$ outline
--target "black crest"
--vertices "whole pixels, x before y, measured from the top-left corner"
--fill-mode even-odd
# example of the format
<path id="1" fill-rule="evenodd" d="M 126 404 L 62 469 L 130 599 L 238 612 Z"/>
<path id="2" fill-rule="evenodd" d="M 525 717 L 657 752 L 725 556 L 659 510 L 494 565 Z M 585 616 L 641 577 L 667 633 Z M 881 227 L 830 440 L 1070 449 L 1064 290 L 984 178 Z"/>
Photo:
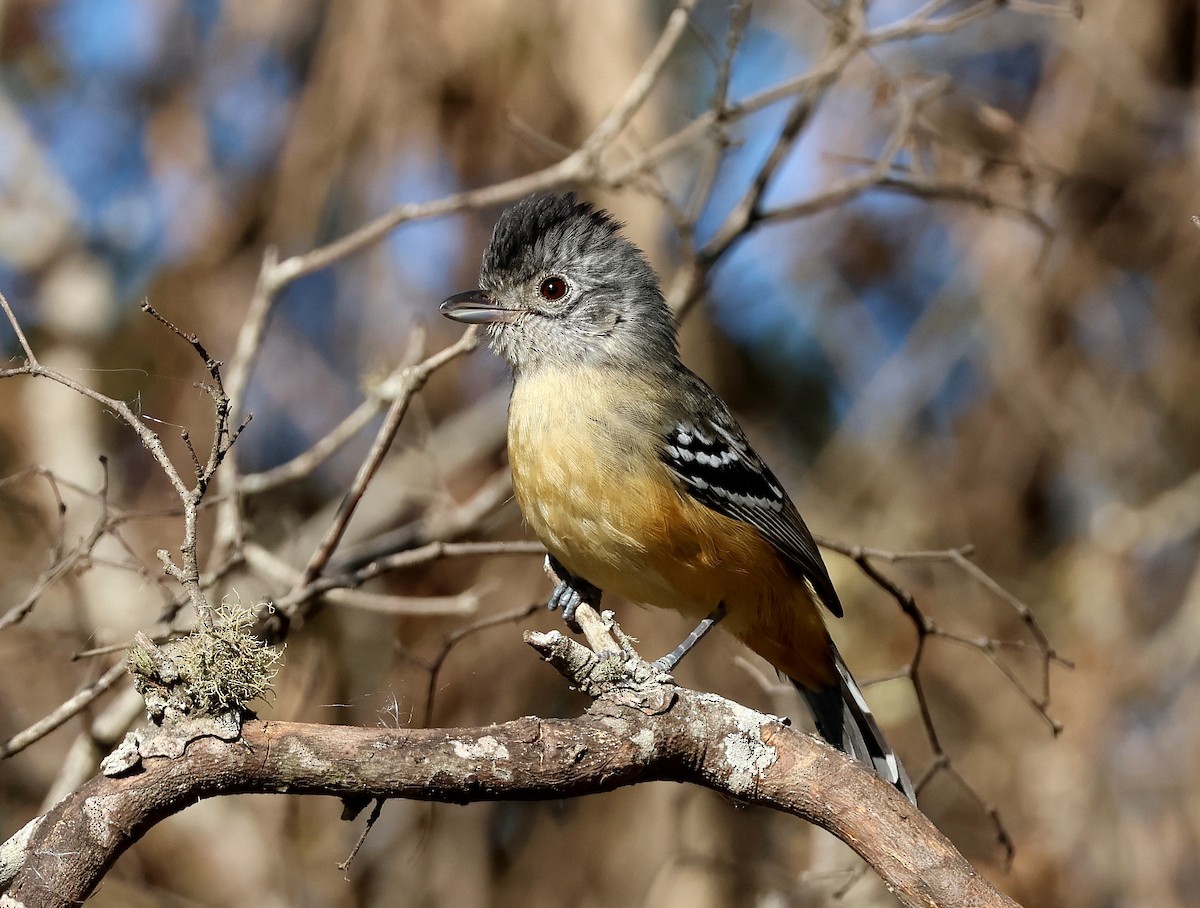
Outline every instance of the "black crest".
<path id="1" fill-rule="evenodd" d="M 571 226 L 586 224 L 610 235 L 617 233 L 622 226 L 612 216 L 588 202 L 579 200 L 573 191 L 564 195 L 540 194 L 526 197 L 503 211 L 495 227 L 483 261 L 483 272 L 504 272 L 515 268 L 521 261 L 524 253 L 544 237 L 553 232 L 564 234 Z"/>

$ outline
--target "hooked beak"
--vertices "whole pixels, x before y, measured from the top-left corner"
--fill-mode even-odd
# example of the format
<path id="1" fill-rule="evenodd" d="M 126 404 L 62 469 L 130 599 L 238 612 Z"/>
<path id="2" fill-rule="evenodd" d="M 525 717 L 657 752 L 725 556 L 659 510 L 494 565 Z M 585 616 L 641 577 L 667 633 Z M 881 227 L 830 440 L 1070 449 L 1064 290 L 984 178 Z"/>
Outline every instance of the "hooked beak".
<path id="1" fill-rule="evenodd" d="M 474 289 L 453 295 L 441 303 L 439 311 L 448 318 L 468 324 L 512 323 L 518 316 L 521 310 L 502 308 L 484 290 Z"/>

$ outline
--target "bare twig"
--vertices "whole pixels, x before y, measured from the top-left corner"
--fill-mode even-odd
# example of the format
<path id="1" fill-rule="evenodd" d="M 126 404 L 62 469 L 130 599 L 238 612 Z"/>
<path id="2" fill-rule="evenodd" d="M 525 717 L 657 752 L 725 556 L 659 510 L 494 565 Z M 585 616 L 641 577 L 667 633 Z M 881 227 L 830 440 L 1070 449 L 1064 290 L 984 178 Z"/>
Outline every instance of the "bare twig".
<path id="1" fill-rule="evenodd" d="M 183 505 L 184 530 L 178 566 L 167 550 L 160 550 L 158 556 L 166 571 L 184 588 L 199 620 L 207 626 L 211 624 L 211 610 L 202 589 L 197 553 L 197 513 L 210 481 L 242 428 L 230 429 L 230 405 L 222 387 L 219 364 L 207 352 L 194 335 L 186 334 L 160 315 L 145 301 L 142 309 L 190 343 L 204 362 L 213 383 L 202 386 L 214 401 L 215 413 L 213 442 L 206 464 L 200 465 L 193 449 L 191 453 L 196 472 L 195 486 L 189 487 L 170 458 L 157 434 L 123 401 L 109 397 L 61 373 L 42 366 L 33 354 L 7 300 L 0 293 L 0 305 L 26 350 L 28 362 L 22 367 L 0 371 L 0 379 L 23 375 L 48 379 L 98 403 L 113 412 L 132 429 L 163 471 Z M 191 447 L 185 431 L 184 441 Z"/>
<path id="2" fill-rule="evenodd" d="M 269 270 L 265 290 L 272 296 L 284 285 L 356 253 L 373 244 L 401 223 L 514 201 L 531 193 L 576 180 L 590 180 L 599 176 L 599 159 L 604 150 L 640 109 L 661 74 L 663 66 L 683 34 L 695 0 L 681 0 L 671 15 L 658 41 L 624 95 L 575 152 L 554 165 L 523 177 L 498 183 L 481 189 L 455 194 L 434 202 L 401 205 L 327 246 L 284 260 Z"/>
<path id="3" fill-rule="evenodd" d="M 711 141 L 695 184 L 692 188 L 683 223 L 684 256 L 689 259 L 694 253 L 690 227 L 697 222 L 711 195 L 724 155 L 731 144 L 724 120 L 719 117 L 711 126 Z M 709 107 L 720 114 L 728 108 L 733 66 L 749 23 L 752 6 L 750 0 L 733 4 L 730 10 L 728 32 L 726 38 L 724 53 L 720 61 L 711 101 Z"/>
<path id="4" fill-rule="evenodd" d="M 303 573 L 302 584 L 309 584 L 319 575 L 332 556 L 362 496 L 384 457 L 406 413 L 413 396 L 423 387 L 431 374 L 457 357 L 474 350 L 478 344 L 479 332 L 473 327 L 465 332 L 459 341 L 427 359 L 422 363 L 405 370 L 404 377 L 371 448 L 340 505 L 328 530 L 311 557 Z"/>
<path id="5" fill-rule="evenodd" d="M 479 530 L 483 522 L 512 500 L 512 480 L 510 471 L 505 468 L 498 471 L 465 501 L 446 509 L 431 507 L 419 519 L 374 537 L 367 542 L 349 549 L 343 546 L 342 555 L 331 563 L 329 573 L 338 574 L 353 573 L 373 562 L 380 561 L 392 555 L 434 542 L 452 542 L 470 532 Z"/>
<path id="6" fill-rule="evenodd" d="M 39 363 L 29 343 L 19 322 L 10 306 L 7 298 L 0 294 L 0 305 L 24 352 L 29 367 L 38 367 Z"/>
<path id="7" fill-rule="evenodd" d="M 59 727 L 85 709 L 100 696 L 127 675 L 126 663 L 122 660 L 112 666 L 94 681 L 82 688 L 74 695 L 49 714 L 0 744 L 0 759 L 5 759 L 19 752 Z"/>
<path id="8" fill-rule="evenodd" d="M 980 651 L 1056 734 L 1062 732 L 1062 725 L 1050 715 L 1049 670 L 1052 662 L 1070 665 L 1053 651 L 1031 611 L 968 559 L 973 547 L 967 546 L 952 549 L 896 552 L 845 544 L 822 538 L 819 542 L 822 546 L 850 557 L 867 577 L 895 600 L 916 629 L 917 639 L 909 665 L 894 677 L 907 677 L 913 687 L 926 737 L 935 758 L 916 784 L 918 793 L 939 773 L 949 774 L 989 818 L 999 843 L 1004 850 L 1006 863 L 1011 863 L 1015 846 L 998 810 L 986 802 L 956 769 L 940 738 L 927 695 L 921 671 L 929 640 L 938 637 Z M 945 630 L 919 608 L 913 595 L 882 572 L 871 562 L 876 559 L 896 563 L 907 561 L 950 563 L 966 571 L 1015 608 L 1034 638 L 1033 649 L 1040 658 L 1042 670 L 1042 692 L 1039 697 L 1032 694 L 1008 665 L 997 658 L 997 650 L 1004 647 L 1026 649 L 1027 641 L 1003 641 L 985 637 L 968 637 Z"/>
<path id="9" fill-rule="evenodd" d="M 40 469 L 35 472 L 48 480 L 57 503 L 57 512 L 60 517 L 60 528 L 53 547 L 51 563 L 45 568 L 24 599 L 0 616 L 0 630 L 22 621 L 36 605 L 40 598 L 51 586 L 68 576 L 91 558 L 91 554 L 100 540 L 110 531 L 112 525 L 107 502 L 108 473 L 105 459 L 101 458 L 104 479 L 100 490 L 94 494 L 103 507 L 101 513 L 86 536 L 68 553 L 63 552 L 61 517 L 67 512 L 56 479 L 50 471 Z"/>
<path id="10" fill-rule="evenodd" d="M 387 377 L 370 388 L 366 398 L 335 427 L 320 438 L 308 449 L 286 462 L 263 472 L 241 476 L 238 486 L 239 492 L 246 495 L 258 494 L 310 475 L 331 456 L 353 438 L 389 403 L 395 400 L 398 393 L 404 393 L 406 386 L 406 370 L 420 357 L 425 332 L 414 332 L 414 341 L 409 345 L 413 355 L 411 360 L 403 362 Z"/>
<path id="11" fill-rule="evenodd" d="M 292 586 L 292 592 L 272 604 L 291 620 L 299 607 L 321 596 L 334 604 L 397 615 L 459 615 L 473 612 L 478 603 L 475 594 L 468 593 L 451 596 L 414 597 L 377 594 L 358 591 L 353 588 L 384 571 L 375 569 L 368 573 L 327 574 L 306 586 L 298 586 L 303 573 L 262 547 L 248 542 L 244 552 L 246 565 L 259 576 L 273 584 Z M 469 554 L 476 555 L 507 554 L 511 552 L 485 543 L 476 548 L 446 549 L 446 545 L 438 544 L 440 548 L 422 550 L 423 560 L 430 562 L 441 557 Z M 422 563 L 417 559 L 410 564 Z"/>
<path id="12" fill-rule="evenodd" d="M 454 631 L 445 638 L 440 649 L 431 662 L 422 666 L 428 673 L 425 707 L 422 725 L 427 728 L 432 726 L 437 684 L 443 665 L 455 647 L 464 640 L 482 631 L 520 621 L 532 615 L 541 607 L 541 603 L 534 603 L 527 606 L 478 620 Z"/>
<path id="13" fill-rule="evenodd" d="M 545 550 L 541 543 L 519 541 L 447 543 L 436 541 L 373 561 L 347 574 L 326 574 L 305 584 L 299 583 L 285 596 L 281 597 L 274 605 L 288 615 L 300 605 L 332 591 L 351 589 L 369 580 L 392 571 L 423 565 L 445 557 L 468 557 L 498 555 L 544 555 Z M 247 552 L 257 551 L 248 545 Z"/>
<path id="14" fill-rule="evenodd" d="M 580 150 L 581 157 L 586 161 L 595 161 L 603 149 L 628 125 L 656 85 L 666 63 L 686 29 L 697 0 L 680 0 L 670 15 L 657 42 L 645 60 L 623 96 L 584 142 Z"/>
<path id="15" fill-rule="evenodd" d="M 344 872 L 348 870 L 380 816 L 383 806 L 386 802 L 386 798 L 379 798 L 374 801 L 372 809 L 362 832 L 346 859 L 338 864 L 338 868 Z"/>

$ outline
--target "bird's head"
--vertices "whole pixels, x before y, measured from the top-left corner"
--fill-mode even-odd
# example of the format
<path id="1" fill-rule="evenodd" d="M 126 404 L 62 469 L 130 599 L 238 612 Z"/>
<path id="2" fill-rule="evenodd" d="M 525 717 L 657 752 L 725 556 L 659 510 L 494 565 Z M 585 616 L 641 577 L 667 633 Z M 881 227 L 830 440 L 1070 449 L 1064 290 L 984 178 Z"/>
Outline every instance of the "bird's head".
<path id="1" fill-rule="evenodd" d="M 509 362 L 517 375 L 529 374 L 547 366 L 595 364 L 637 369 L 674 362 L 676 347 L 674 320 L 662 297 L 657 276 L 640 250 L 621 235 L 620 226 L 609 214 L 570 194 L 530 196 L 505 210 L 496 225 L 482 264 L 479 289 L 454 295 L 441 304 L 441 313 L 460 322 L 487 325 L 491 346 Z"/>

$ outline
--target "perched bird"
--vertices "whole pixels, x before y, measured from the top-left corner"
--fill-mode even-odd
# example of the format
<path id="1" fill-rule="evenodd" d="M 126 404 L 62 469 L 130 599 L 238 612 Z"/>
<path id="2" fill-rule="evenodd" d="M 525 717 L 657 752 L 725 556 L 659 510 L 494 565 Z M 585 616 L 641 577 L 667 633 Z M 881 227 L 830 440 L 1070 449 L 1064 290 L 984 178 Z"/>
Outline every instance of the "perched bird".
<path id="1" fill-rule="evenodd" d="M 752 448 L 724 402 L 679 360 L 674 321 L 652 266 L 609 214 L 570 194 L 530 196 L 502 212 L 483 259 L 479 288 L 452 296 L 440 305 L 443 314 L 461 322 L 486 325 L 491 346 L 510 363 L 514 381 L 509 412 L 508 447 L 516 497 L 527 523 L 548 548 L 550 565 L 560 580 L 549 607 L 562 606 L 569 623 L 580 600 L 597 606 L 603 590 L 700 620 L 695 632 L 659 664 L 668 670 L 717 622 L 791 679 L 810 707 L 818 732 L 838 748 L 864 762 L 913 800 L 912 786 L 824 626 L 820 606 L 840 617 L 843 609 L 812 536 L 781 484 Z"/>

